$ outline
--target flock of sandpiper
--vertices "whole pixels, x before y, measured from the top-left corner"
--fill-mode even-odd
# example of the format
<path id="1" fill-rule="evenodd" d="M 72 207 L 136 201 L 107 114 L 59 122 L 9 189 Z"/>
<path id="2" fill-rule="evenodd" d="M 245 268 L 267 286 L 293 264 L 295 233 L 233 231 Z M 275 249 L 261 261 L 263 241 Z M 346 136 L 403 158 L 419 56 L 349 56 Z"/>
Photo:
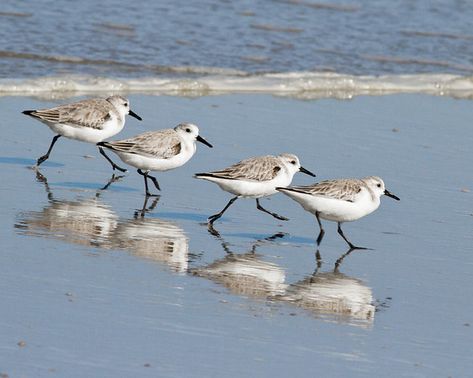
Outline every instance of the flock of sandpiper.
<path id="1" fill-rule="evenodd" d="M 387 190 L 382 179 L 375 176 L 371 176 L 359 179 L 343 179 L 327 180 L 304 186 L 289 186 L 295 173 L 300 172 L 315 177 L 313 173 L 302 167 L 297 156 L 293 154 L 284 153 L 276 156 L 264 156 L 249 158 L 221 170 L 204 173 L 197 173 L 194 177 L 216 183 L 221 189 L 234 195 L 222 210 L 208 218 L 209 229 L 213 229 L 213 223 L 239 198 L 254 198 L 258 209 L 280 220 L 289 220 L 262 207 L 258 199 L 280 192 L 295 200 L 307 211 L 315 215 L 320 229 L 317 239 L 318 246 L 321 242 L 325 233 L 320 219 L 338 222 L 338 232 L 347 243 L 351 249 L 361 249 L 350 242 L 344 234 L 341 228 L 343 222 L 353 221 L 371 213 L 379 207 L 382 194 L 398 200 L 399 198 Z M 182 123 L 171 129 L 146 132 L 127 139 L 105 142 L 124 128 L 126 114 L 141 120 L 139 116 L 130 109 L 129 101 L 121 96 L 115 95 L 107 98 L 88 99 L 47 109 L 25 110 L 24 113 L 46 124 L 55 134 L 47 152 L 37 160 L 37 167 L 48 159 L 54 145 L 61 136 L 68 138 L 96 144 L 100 152 L 112 166 L 113 170 L 126 171 L 111 160 L 105 152 L 104 148 L 113 152 L 125 163 L 136 168 L 138 173 L 143 176 L 146 196 L 152 196 L 149 189 L 148 180 L 160 191 L 160 187 L 156 177 L 150 175 L 150 171 L 167 171 L 184 165 L 196 152 L 196 140 L 212 148 L 210 143 L 200 136 L 198 127 L 190 123 Z"/>

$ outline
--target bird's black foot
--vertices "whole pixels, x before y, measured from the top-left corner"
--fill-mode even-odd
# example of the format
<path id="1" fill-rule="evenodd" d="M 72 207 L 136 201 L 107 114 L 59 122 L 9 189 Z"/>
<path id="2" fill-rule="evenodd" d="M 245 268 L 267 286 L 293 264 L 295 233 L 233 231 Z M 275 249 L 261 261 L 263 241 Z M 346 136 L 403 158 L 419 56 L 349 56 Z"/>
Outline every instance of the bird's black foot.
<path id="1" fill-rule="evenodd" d="M 357 250 L 371 250 L 371 248 L 363 247 L 356 246 L 351 243 L 349 243 L 350 251 Z"/>
<path id="2" fill-rule="evenodd" d="M 285 221 L 289 221 L 289 218 L 279 215 L 275 213 L 274 213 L 270 215 L 273 215 L 273 217 L 279 220 Z"/>
<path id="3" fill-rule="evenodd" d="M 38 166 L 40 165 L 49 158 L 49 155 L 44 155 L 39 158 L 38 158 L 36 163 L 36 167 L 40 167 Z"/>
<path id="4" fill-rule="evenodd" d="M 123 168 L 119 166 L 114 163 L 113 163 L 112 167 L 114 171 L 115 169 L 121 172 L 126 173 L 128 170 L 125 168 Z"/>
<path id="5" fill-rule="evenodd" d="M 208 222 L 209 226 L 213 227 L 213 223 L 217 220 L 223 215 L 219 213 L 208 217 Z"/>
<path id="6" fill-rule="evenodd" d="M 160 194 L 155 194 L 151 193 L 148 191 L 145 192 L 146 197 L 160 197 Z"/>
<path id="7" fill-rule="evenodd" d="M 289 221 L 289 219 L 285 217 L 272 212 L 264 208 L 260 205 L 259 199 L 256 199 L 257 209 L 270 215 L 279 220 L 285 221 Z"/>

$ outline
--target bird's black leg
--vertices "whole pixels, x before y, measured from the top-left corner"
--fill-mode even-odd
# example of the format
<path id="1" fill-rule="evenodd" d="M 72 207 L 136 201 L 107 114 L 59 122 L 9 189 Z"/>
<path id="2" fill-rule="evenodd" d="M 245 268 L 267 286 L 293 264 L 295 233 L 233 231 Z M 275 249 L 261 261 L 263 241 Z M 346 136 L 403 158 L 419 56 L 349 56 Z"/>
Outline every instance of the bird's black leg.
<path id="1" fill-rule="evenodd" d="M 38 166 L 48 159 L 51 151 L 53 147 L 56 142 L 61 136 L 59 133 L 58 135 L 54 136 L 51 143 L 49 148 L 46 154 L 37 159 L 37 163 L 36 165 Z"/>
<path id="2" fill-rule="evenodd" d="M 350 247 L 350 249 L 339 257 L 336 261 L 335 263 L 334 270 L 335 273 L 339 272 L 339 268 L 344 259 L 352 252 L 354 251 L 354 249 Z"/>
<path id="3" fill-rule="evenodd" d="M 231 199 L 223 209 L 223 210 L 218 213 L 213 215 L 208 218 L 208 222 L 211 227 L 215 221 L 221 217 L 224 213 L 238 198 L 238 196 L 235 196 L 235 197 Z"/>
<path id="4" fill-rule="evenodd" d="M 156 178 L 157 177 L 152 176 L 148 174 L 147 176 L 152 180 L 156 188 L 156 189 L 161 190 L 158 182 Z"/>
<path id="5" fill-rule="evenodd" d="M 319 234 L 316 241 L 319 246 L 324 236 L 325 232 L 322 226 L 322 224 L 319 217 L 320 213 L 318 212 L 315 213 L 315 214 L 320 230 Z"/>
<path id="6" fill-rule="evenodd" d="M 281 216 L 275 213 L 269 211 L 262 207 L 259 202 L 259 200 L 258 198 L 256 199 L 257 209 L 271 215 L 272 216 L 277 219 L 285 221 L 288 221 L 289 219 L 283 216 Z"/>
<path id="7" fill-rule="evenodd" d="M 144 172 L 140 169 L 138 169 L 137 172 L 144 177 L 145 188 L 145 192 L 146 196 L 157 196 L 159 195 L 154 195 L 149 192 L 148 184 L 147 179 L 151 176 L 149 176 L 147 171 Z"/>
<path id="8" fill-rule="evenodd" d="M 338 232 L 347 243 L 349 245 L 350 249 L 350 250 L 359 249 L 366 249 L 368 248 L 362 247 L 358 247 L 352 244 L 345 236 L 341 228 L 341 222 L 338 222 Z"/>
<path id="9" fill-rule="evenodd" d="M 105 157 L 108 162 L 112 165 L 113 170 L 117 169 L 118 170 L 122 172 L 127 172 L 127 169 L 123 168 L 122 168 L 117 165 L 107 156 L 105 152 L 101 146 L 98 146 L 99 151 L 101 155 Z"/>
<path id="10" fill-rule="evenodd" d="M 143 176 L 144 178 L 145 189 L 145 193 L 147 197 L 151 195 L 149 192 L 147 180 L 147 174 L 139 169 L 138 168 L 137 173 Z"/>

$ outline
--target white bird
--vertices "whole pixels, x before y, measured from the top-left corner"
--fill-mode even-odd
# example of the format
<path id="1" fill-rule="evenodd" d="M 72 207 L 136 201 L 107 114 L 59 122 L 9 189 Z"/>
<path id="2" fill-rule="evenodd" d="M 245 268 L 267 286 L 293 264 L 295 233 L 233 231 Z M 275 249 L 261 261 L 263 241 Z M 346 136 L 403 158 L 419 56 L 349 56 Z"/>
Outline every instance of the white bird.
<path id="1" fill-rule="evenodd" d="M 151 196 L 148 187 L 147 178 L 151 179 L 158 190 L 160 189 L 157 179 L 149 174 L 150 171 L 167 171 L 184 165 L 194 154 L 196 150 L 196 140 L 212 148 L 212 145 L 199 135 L 199 130 L 196 125 L 189 123 L 183 123 L 178 125 L 173 129 L 167 129 L 143 133 L 128 139 L 108 142 L 100 142 L 98 145 L 109 149 L 119 156 L 122 161 L 138 169 L 137 172 L 144 177 L 146 196 Z"/>
<path id="2" fill-rule="evenodd" d="M 223 190 L 235 195 L 219 213 L 213 215 L 208 218 L 209 224 L 211 227 L 215 221 L 220 218 L 227 209 L 239 198 L 252 198 L 256 199 L 257 209 L 267 213 L 280 220 L 288 220 L 288 219 L 275 213 L 270 212 L 262 207 L 259 202 L 259 198 L 265 197 L 277 193 L 276 187 L 289 185 L 291 182 L 295 173 L 300 171 L 314 177 L 315 175 L 301 166 L 298 157 L 295 155 L 286 153 L 276 156 L 270 155 L 245 159 L 229 167 L 222 170 L 206 173 L 198 173 L 193 177 L 206 180 L 216 183 Z"/>
<path id="3" fill-rule="evenodd" d="M 129 103 L 127 99 L 117 95 L 106 98 L 100 98 L 88 99 L 47 109 L 31 110 L 26 110 L 21 112 L 32 117 L 47 125 L 51 130 L 57 134 L 53 138 L 47 153 L 37 160 L 37 166 L 47 160 L 54 145 L 60 136 L 68 138 L 90 143 L 97 143 L 118 133 L 123 129 L 125 122 L 125 116 L 128 114 L 140 120 L 143 120 L 137 114 L 130 110 Z M 113 168 L 125 172 L 126 170 L 116 165 L 105 153 L 100 146 L 99 151 L 109 162 Z"/>
<path id="4" fill-rule="evenodd" d="M 360 179 L 339 179 L 323 181 L 312 185 L 304 186 L 280 187 L 276 189 L 296 201 L 307 211 L 315 215 L 320 228 L 320 232 L 317 239 L 317 244 L 319 246 L 325 233 L 320 220 L 321 219 L 338 222 L 338 232 L 347 243 L 351 249 L 366 249 L 353 245 L 345 236 L 341 228 L 341 223 L 357 220 L 375 211 L 380 206 L 380 196 L 385 195 L 397 200 L 401 200 L 387 190 L 382 179 L 376 176 L 371 176 Z"/>

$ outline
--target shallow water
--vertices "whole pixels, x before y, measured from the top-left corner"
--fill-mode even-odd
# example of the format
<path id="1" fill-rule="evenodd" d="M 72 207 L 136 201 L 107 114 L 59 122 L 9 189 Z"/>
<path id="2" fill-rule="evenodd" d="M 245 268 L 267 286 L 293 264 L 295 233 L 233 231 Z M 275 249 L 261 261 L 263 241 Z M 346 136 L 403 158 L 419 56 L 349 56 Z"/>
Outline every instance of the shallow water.
<path id="1" fill-rule="evenodd" d="M 233 1 L 205 0 L 198 1 L 166 0 L 155 2 L 140 0 L 129 2 L 114 0 L 69 2 L 57 0 L 40 0 L 32 2 L 20 2 L 16 0 L 3 0 L 0 15 L 0 48 L 1 78 L 34 78 L 43 76 L 77 74 L 112 77 L 145 77 L 157 75 L 187 74 L 233 70 L 253 73 L 260 72 L 328 71 L 346 74 L 366 75 L 418 73 L 451 73 L 471 75 L 473 71 L 472 59 L 473 51 L 471 24 L 473 9 L 467 1 L 431 1 L 427 0 L 315 1 L 311 0 Z"/>
<path id="2" fill-rule="evenodd" d="M 350 101 L 327 100 L 307 101 L 261 95 L 233 95 L 195 98 L 131 95 L 132 109 L 144 118 L 142 123 L 130 118 L 120 138 L 148 130 L 169 127 L 186 120 L 200 125 L 201 134 L 215 146 L 211 150 L 200 144 L 194 159 L 181 169 L 157 175 L 163 190 L 157 204 L 150 198 L 143 218 L 143 182 L 133 170 L 103 190 L 113 173 L 92 145 L 60 139 L 38 175 L 28 167 L 46 150 L 53 134 L 43 125 L 22 115 L 20 110 L 51 106 L 57 102 L 21 97 L 0 97 L 2 141 L 1 224 L 2 241 L 0 287 L 2 314 L 0 324 L 0 372 L 12 376 L 43 376 L 56 373 L 62 376 L 188 376 L 302 376 L 316 372 L 332 376 L 364 376 L 385 371 L 390 376 L 467 376 L 473 367 L 470 350 L 472 342 L 472 188 L 471 176 L 473 135 L 471 101 L 422 95 L 362 96 Z M 314 239 L 318 231 L 314 218 L 281 194 L 262 201 L 263 206 L 291 218 L 290 222 L 280 222 L 257 210 L 252 200 L 238 200 L 215 226 L 221 237 L 210 234 L 204 224 L 207 216 L 220 210 L 231 197 L 212 184 L 192 179 L 194 172 L 221 168 L 245 157 L 280 152 L 296 152 L 304 166 L 317 174 L 317 179 L 380 175 L 390 190 L 401 198 L 400 203 L 385 197 L 376 213 L 343 228 L 353 242 L 373 249 L 346 254 L 346 246 L 332 223 L 326 223 L 326 234 L 320 249 L 321 261 L 317 265 Z M 293 183 L 308 184 L 314 179 L 298 173 Z"/>

